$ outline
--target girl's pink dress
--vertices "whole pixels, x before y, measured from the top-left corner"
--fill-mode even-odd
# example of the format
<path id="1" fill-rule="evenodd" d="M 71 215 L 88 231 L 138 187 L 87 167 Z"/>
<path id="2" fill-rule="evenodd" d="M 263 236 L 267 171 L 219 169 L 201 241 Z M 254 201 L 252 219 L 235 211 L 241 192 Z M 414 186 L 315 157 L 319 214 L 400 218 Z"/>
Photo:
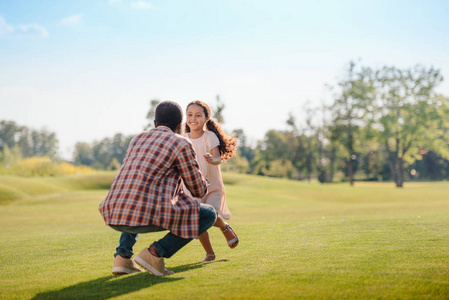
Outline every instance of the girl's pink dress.
<path id="1" fill-rule="evenodd" d="M 219 146 L 220 142 L 216 134 L 208 130 L 206 130 L 202 136 L 196 139 L 190 138 L 188 133 L 184 134 L 192 143 L 197 155 L 197 159 L 203 176 L 207 178 L 210 184 L 207 194 L 202 199 L 194 198 L 202 203 L 203 203 L 212 205 L 220 216 L 224 219 L 228 220 L 231 218 L 231 214 L 226 204 L 225 190 L 222 178 L 220 165 L 215 165 L 207 163 L 204 157 L 205 154 L 210 152 L 212 148 Z M 191 196 L 190 192 L 185 187 L 184 191 Z"/>

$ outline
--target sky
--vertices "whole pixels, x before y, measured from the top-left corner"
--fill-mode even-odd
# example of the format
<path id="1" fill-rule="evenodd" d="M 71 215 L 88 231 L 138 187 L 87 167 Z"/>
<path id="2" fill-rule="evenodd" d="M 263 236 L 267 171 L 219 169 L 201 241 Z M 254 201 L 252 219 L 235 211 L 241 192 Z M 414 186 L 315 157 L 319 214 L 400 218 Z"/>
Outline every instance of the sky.
<path id="1" fill-rule="evenodd" d="M 176 101 L 184 108 L 190 101 L 201 100 L 216 108 L 217 94 L 225 107 L 223 128 L 230 133 L 235 129 L 242 129 L 251 143 L 262 139 L 269 129 L 285 130 L 289 113 L 301 124 L 305 103 L 315 106 L 332 101 L 327 85 L 336 85 L 351 61 L 376 69 L 386 65 L 409 69 L 418 64 L 439 69 L 446 80 L 436 90 L 449 97 L 449 1 L 441 0 L 295 0 L 266 1 L 262 0 L 75 0 L 0 0 L 0 120 L 12 121 L 36 130 L 55 132 L 59 143 L 59 155 L 67 159 L 72 159 L 74 145 L 78 142 L 91 143 L 116 134 L 134 135 L 142 131 L 147 123 L 146 116 L 152 99 Z"/>

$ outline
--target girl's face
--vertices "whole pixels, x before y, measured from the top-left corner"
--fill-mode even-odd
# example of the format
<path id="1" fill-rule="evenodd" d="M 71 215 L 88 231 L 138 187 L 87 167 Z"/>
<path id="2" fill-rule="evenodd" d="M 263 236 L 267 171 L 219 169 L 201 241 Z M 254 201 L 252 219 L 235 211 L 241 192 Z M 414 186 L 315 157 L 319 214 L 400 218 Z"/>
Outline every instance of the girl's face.
<path id="1" fill-rule="evenodd" d="M 203 107 L 200 106 L 195 104 L 191 104 L 187 109 L 187 113 L 186 120 L 188 126 L 190 127 L 191 131 L 202 131 L 204 128 L 205 123 L 209 120 L 206 117 Z"/>

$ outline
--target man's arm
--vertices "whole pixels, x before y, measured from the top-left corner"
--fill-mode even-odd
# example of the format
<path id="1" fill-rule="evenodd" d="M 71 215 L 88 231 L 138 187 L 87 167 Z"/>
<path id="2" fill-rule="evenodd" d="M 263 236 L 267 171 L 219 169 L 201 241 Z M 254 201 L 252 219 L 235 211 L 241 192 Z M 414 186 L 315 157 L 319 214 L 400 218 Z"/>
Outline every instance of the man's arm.
<path id="1" fill-rule="evenodd" d="M 207 191 L 208 184 L 206 180 L 203 176 L 199 168 L 199 165 L 196 159 L 196 154 L 192 146 L 188 145 L 179 152 L 177 160 L 178 164 L 177 166 L 184 183 L 188 190 L 191 192 L 192 196 L 199 198 L 203 197 Z"/>

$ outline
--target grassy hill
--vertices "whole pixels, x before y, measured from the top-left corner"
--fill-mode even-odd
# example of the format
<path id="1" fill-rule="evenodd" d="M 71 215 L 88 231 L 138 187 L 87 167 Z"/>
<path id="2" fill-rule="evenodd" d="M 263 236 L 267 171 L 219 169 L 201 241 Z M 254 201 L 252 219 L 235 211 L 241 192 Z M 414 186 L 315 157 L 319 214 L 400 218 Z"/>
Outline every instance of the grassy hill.
<path id="1" fill-rule="evenodd" d="M 419 183 L 407 183 L 405 188 L 399 189 L 388 183 L 358 183 L 352 188 L 345 184 L 324 185 L 236 174 L 225 174 L 227 201 L 233 215 L 230 222 L 241 239 L 239 246 L 232 250 L 228 248 L 222 235 L 216 227 L 209 231 L 218 258 L 214 262 L 206 264 L 197 263 L 205 256 L 198 241 L 193 241 L 170 259 L 166 260 L 167 268 L 175 271 L 175 275 L 159 278 L 146 273 L 117 277 L 111 274 L 113 255 L 120 234 L 105 226 L 97 208 L 107 191 L 116 173 L 95 174 L 53 178 L 25 178 L 10 176 L 0 176 L 0 224 L 1 228 L 0 259 L 0 299 L 152 299 L 417 299 L 449 299 L 449 182 Z M 165 233 L 141 234 L 134 252 L 139 252 Z"/>

